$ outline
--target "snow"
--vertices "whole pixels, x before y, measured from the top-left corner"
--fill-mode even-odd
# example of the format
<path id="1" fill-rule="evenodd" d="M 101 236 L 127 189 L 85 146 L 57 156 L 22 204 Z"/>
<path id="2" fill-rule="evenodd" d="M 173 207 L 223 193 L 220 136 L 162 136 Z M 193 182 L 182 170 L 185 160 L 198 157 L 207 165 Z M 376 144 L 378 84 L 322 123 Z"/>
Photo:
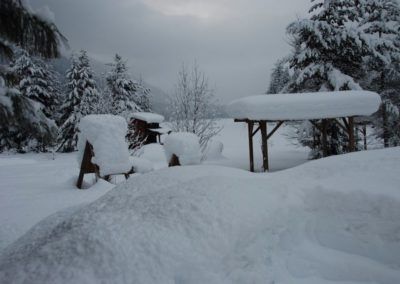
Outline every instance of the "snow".
<path id="1" fill-rule="evenodd" d="M 164 121 L 164 117 L 161 115 L 153 113 L 147 112 L 136 112 L 131 115 L 131 118 L 133 118 L 144 121 L 148 123 L 161 123 Z"/>
<path id="2" fill-rule="evenodd" d="M 72 206 L 76 206 L 93 201 L 115 186 L 100 179 L 93 187 L 83 190 L 76 189 L 76 183 L 79 171 L 79 165 L 76 160 L 76 156 L 74 153 L 68 154 L 56 154 L 54 161 L 51 154 L 32 154 L 1 154 L 0 157 L 0 235 L 0 252 L 5 247 L 27 232 L 32 226 L 46 217 L 58 211 Z M 94 177 L 90 175 L 85 175 L 85 187 L 94 182 Z"/>
<path id="3" fill-rule="evenodd" d="M 242 98 L 234 101 L 228 106 L 228 112 L 231 117 L 238 119 L 267 120 L 275 121 L 276 120 L 301 120 L 344 117 L 355 116 L 368 116 L 377 111 L 381 103 L 380 95 L 367 91 L 338 91 L 336 92 L 302 93 L 298 94 L 261 95 Z"/>
<path id="4" fill-rule="evenodd" d="M 125 138 L 127 131 L 127 123 L 123 117 L 110 115 L 90 115 L 83 117 L 80 121 L 79 128 L 80 132 L 79 136 L 78 147 L 79 152 L 78 157 L 78 162 L 82 161 L 82 159 L 85 147 L 87 141 L 93 145 L 94 156 L 91 161 L 100 167 L 100 176 L 104 176 L 112 174 L 117 174 L 126 173 L 130 171 L 132 167 L 129 157 L 128 145 L 125 140 Z"/>
<path id="5" fill-rule="evenodd" d="M 154 168 L 152 162 L 148 160 L 142 158 L 136 157 L 131 157 L 131 163 L 133 167 L 135 173 L 141 173 L 141 174 L 150 172 L 154 170 Z"/>
<path id="6" fill-rule="evenodd" d="M 169 163 L 174 153 L 179 159 L 180 165 L 184 166 L 185 165 L 192 165 L 199 164 L 201 159 L 201 154 L 199 142 L 199 138 L 195 134 L 191 133 L 184 132 L 180 132 L 176 133 L 172 133 L 165 138 L 164 147 L 166 158 Z"/>
<path id="7" fill-rule="evenodd" d="M 288 170 L 266 174 L 257 174 L 235 169 L 210 165 L 169 168 L 133 177 L 90 204 L 63 211 L 44 220 L 4 251 L 0 258 L 0 282 L 5 283 L 198 283 L 301 283 L 313 284 L 336 283 L 380 283 L 385 284 L 400 283 L 400 187 L 400 147 L 384 150 L 361 152 L 318 160 Z"/>
<path id="8" fill-rule="evenodd" d="M 206 149 L 205 152 L 205 156 L 206 160 L 219 160 L 224 158 L 224 156 L 222 154 L 224 146 L 222 142 L 220 141 L 215 140 L 211 140 L 208 144 Z"/>

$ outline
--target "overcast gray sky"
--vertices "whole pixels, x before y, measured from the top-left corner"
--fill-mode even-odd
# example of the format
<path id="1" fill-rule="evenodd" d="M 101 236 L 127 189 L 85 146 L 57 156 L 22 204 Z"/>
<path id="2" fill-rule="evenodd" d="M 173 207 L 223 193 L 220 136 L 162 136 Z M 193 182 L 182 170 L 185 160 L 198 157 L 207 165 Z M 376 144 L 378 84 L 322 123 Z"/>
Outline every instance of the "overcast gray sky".
<path id="1" fill-rule="evenodd" d="M 144 80 L 168 92 L 172 92 L 178 70 L 183 62 L 189 63 L 197 60 L 201 68 L 207 75 L 211 84 L 221 102 L 225 103 L 242 96 L 263 93 L 268 85 L 270 72 L 274 62 L 279 58 L 288 54 L 290 50 L 285 32 L 286 25 L 297 18 L 305 16 L 310 5 L 310 0 L 97 0 L 30 0 L 31 4 L 35 9 L 47 5 L 55 15 L 55 21 L 58 27 L 69 40 L 72 50 L 86 49 L 93 58 L 109 63 L 116 51 L 127 59 L 133 75 L 142 75 Z"/>

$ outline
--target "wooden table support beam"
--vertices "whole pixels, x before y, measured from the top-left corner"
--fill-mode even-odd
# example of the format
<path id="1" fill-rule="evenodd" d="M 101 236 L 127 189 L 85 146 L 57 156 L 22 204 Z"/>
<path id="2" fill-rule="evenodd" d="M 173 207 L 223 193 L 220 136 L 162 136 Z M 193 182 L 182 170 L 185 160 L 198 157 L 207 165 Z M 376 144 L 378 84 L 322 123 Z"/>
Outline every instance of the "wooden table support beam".
<path id="1" fill-rule="evenodd" d="M 248 126 L 248 130 L 249 148 L 250 166 L 250 171 L 253 172 L 254 172 L 254 161 L 253 144 L 253 129 L 254 123 L 251 121 L 247 121 Z"/>
<path id="2" fill-rule="evenodd" d="M 263 167 L 264 171 L 269 171 L 268 151 L 268 141 L 267 126 L 267 122 L 265 121 L 261 121 L 259 122 L 260 126 L 262 142 L 262 147 L 263 163 Z"/>
<path id="3" fill-rule="evenodd" d="M 355 150 L 355 143 L 354 126 L 354 117 L 349 117 L 348 120 L 348 125 L 349 143 L 349 150 L 350 152 L 354 152 Z"/>

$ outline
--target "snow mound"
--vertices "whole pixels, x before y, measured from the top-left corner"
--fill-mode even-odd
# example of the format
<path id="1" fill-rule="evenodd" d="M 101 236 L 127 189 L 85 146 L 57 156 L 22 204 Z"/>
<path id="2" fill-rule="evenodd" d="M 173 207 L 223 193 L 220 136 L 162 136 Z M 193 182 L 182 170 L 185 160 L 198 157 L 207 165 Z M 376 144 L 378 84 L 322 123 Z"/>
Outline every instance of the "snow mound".
<path id="1" fill-rule="evenodd" d="M 131 163 L 133 166 L 135 174 L 136 173 L 141 173 L 141 174 L 150 172 L 154 170 L 153 163 L 150 161 L 142 158 L 136 157 L 131 157 Z"/>
<path id="2" fill-rule="evenodd" d="M 132 118 L 144 121 L 148 123 L 161 123 L 164 121 L 164 117 L 161 115 L 153 113 L 147 112 L 136 112 L 131 115 L 131 119 Z"/>
<path id="3" fill-rule="evenodd" d="M 206 160 L 218 160 L 226 158 L 222 155 L 223 150 L 223 146 L 224 147 L 222 142 L 214 140 L 211 140 L 208 144 L 206 150 L 205 149 L 205 154 Z"/>
<path id="4" fill-rule="evenodd" d="M 381 103 L 380 96 L 374 92 L 364 91 L 336 91 L 334 92 L 302 93 L 292 94 L 264 95 L 252 96 L 239 99 L 232 102 L 228 107 L 228 112 L 233 118 L 240 119 L 265 120 L 301 120 L 344 117 L 355 116 L 368 116 L 377 111 Z"/>
<path id="5" fill-rule="evenodd" d="M 192 165 L 199 164 L 201 160 L 201 153 L 200 149 L 199 140 L 197 136 L 192 133 L 181 132 L 177 133 L 172 133 L 165 138 L 164 147 L 166 157 L 169 162 L 174 153 L 179 159 L 179 161 L 182 166 L 187 165 Z"/>
<path id="6" fill-rule="evenodd" d="M 84 117 L 80 120 L 79 127 L 80 132 L 78 142 L 78 162 L 81 163 L 87 140 L 93 146 L 94 156 L 91 161 L 100 167 L 100 176 L 125 173 L 130 171 L 132 167 L 129 158 L 128 146 L 125 140 L 125 137 L 127 133 L 127 123 L 123 117 L 111 115 L 89 115 Z"/>
<path id="7" fill-rule="evenodd" d="M 0 258 L 0 283 L 282 283 L 319 284 L 344 283 L 348 284 L 371 283 L 391 284 L 400 282 L 400 187 L 400 148 L 385 150 L 364 152 L 318 160 L 290 170 L 267 174 L 256 174 L 228 168 L 210 166 L 176 167 L 133 177 L 89 205 L 62 212 L 43 221 L 3 252 Z"/>

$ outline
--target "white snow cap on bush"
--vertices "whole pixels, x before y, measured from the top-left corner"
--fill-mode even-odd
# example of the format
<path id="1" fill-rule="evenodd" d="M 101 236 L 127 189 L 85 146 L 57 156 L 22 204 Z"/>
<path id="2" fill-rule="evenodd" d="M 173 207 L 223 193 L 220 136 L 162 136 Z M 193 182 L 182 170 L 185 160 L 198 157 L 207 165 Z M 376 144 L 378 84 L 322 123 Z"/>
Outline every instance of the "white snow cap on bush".
<path id="1" fill-rule="evenodd" d="M 87 141 L 93 146 L 94 156 L 91 161 L 99 166 L 101 176 L 124 173 L 128 172 L 132 167 L 129 158 L 128 146 L 125 140 L 125 137 L 127 133 L 127 123 L 123 117 L 111 115 L 89 115 L 84 117 L 80 120 L 79 127 L 80 132 L 79 136 L 78 147 L 79 154 L 78 155 L 79 163 L 81 163 Z"/>
<path id="2" fill-rule="evenodd" d="M 161 115 L 155 113 L 145 112 L 136 112 L 131 115 L 131 118 L 133 118 L 144 121 L 148 123 L 160 123 L 164 121 L 164 117 Z"/>
<path id="3" fill-rule="evenodd" d="M 178 157 L 181 165 L 190 165 L 199 164 L 201 159 L 201 153 L 200 148 L 199 139 L 196 135 L 192 133 L 182 132 L 172 133 L 166 137 L 164 144 L 164 149 L 168 163 L 174 154 Z"/>
<path id="4" fill-rule="evenodd" d="M 377 111 L 381 103 L 380 96 L 374 92 L 364 91 L 336 91 L 334 92 L 302 93 L 294 94 L 260 95 L 247 97 L 233 101 L 228 107 L 228 111 L 231 117 L 238 119 L 271 120 L 299 120 L 312 119 L 333 118 L 353 116 L 368 116 Z"/>

